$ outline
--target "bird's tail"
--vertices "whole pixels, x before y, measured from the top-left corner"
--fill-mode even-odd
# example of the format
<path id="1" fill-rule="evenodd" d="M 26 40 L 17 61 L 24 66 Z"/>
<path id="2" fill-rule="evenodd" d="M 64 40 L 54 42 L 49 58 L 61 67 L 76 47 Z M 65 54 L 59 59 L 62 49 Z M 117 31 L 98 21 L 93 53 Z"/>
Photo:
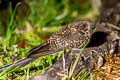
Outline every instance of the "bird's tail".
<path id="1" fill-rule="evenodd" d="M 25 58 L 23 59 L 22 59 L 14 63 L 12 63 L 5 65 L 1 67 L 0 68 L 0 72 L 1 72 L 6 69 L 10 67 L 12 68 L 21 67 L 22 67 L 30 63 L 31 62 L 32 62 L 36 59 L 30 58 Z"/>

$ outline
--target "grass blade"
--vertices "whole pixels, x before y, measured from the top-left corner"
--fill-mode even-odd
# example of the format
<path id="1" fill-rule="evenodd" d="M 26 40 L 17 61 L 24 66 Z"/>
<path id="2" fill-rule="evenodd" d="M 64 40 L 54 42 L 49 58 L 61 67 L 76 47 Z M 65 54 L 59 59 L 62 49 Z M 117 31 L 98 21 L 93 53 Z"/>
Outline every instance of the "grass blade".
<path id="1" fill-rule="evenodd" d="M 88 44 L 88 42 L 87 42 L 80 51 L 75 60 L 72 67 L 70 69 L 69 78 L 71 78 L 73 73 L 78 61 L 81 54 L 85 48 Z"/>

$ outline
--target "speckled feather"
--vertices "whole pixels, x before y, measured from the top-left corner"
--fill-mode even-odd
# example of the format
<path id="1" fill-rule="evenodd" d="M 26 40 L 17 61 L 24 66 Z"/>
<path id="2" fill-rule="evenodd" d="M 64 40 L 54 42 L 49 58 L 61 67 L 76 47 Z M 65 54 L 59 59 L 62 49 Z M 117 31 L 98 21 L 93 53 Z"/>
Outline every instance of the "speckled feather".
<path id="1" fill-rule="evenodd" d="M 93 23 L 90 22 L 90 21 L 82 19 L 78 20 L 77 20 L 67 25 L 62 27 L 62 28 L 52 35 L 51 36 L 46 42 L 30 50 L 30 54 L 27 56 L 31 58 L 36 58 L 42 56 L 50 55 L 54 53 L 62 51 L 63 49 L 78 48 L 80 49 L 81 48 L 85 45 L 85 43 L 90 41 L 90 38 L 92 33 Z"/>

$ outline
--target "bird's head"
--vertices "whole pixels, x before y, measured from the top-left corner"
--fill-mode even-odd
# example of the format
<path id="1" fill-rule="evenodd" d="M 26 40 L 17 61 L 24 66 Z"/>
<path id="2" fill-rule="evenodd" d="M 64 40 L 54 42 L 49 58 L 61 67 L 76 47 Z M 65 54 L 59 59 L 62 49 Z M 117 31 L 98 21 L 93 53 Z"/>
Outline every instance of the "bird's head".
<path id="1" fill-rule="evenodd" d="M 78 19 L 80 20 L 76 20 L 74 21 L 70 24 L 68 26 L 71 32 L 78 32 L 82 35 L 91 35 L 92 33 L 93 27 L 94 29 L 94 24 L 90 21 L 86 19 Z"/>

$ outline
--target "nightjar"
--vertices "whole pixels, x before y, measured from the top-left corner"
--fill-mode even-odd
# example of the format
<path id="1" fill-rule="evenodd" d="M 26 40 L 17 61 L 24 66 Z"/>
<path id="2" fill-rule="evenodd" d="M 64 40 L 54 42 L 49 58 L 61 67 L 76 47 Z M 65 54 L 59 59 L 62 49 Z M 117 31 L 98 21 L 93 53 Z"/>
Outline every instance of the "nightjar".
<path id="1" fill-rule="evenodd" d="M 78 19 L 80 20 L 76 20 L 71 23 L 67 25 L 62 27 L 62 28 L 52 35 L 51 36 L 46 42 L 37 46 L 29 51 L 29 55 L 24 59 L 20 60 L 15 63 L 13 63 L 6 65 L 2 67 L 0 67 L 0 72 L 9 67 L 12 65 L 14 66 L 12 66 L 13 68 L 17 67 L 21 67 L 26 65 L 30 63 L 31 62 L 32 62 L 39 57 L 44 56 L 51 55 L 51 54 L 59 52 L 66 49 L 77 48 L 79 49 L 83 47 L 86 43 L 87 42 L 89 42 L 92 34 L 92 30 L 94 27 L 93 23 L 90 22 L 90 21 L 83 19 Z"/>
<path id="2" fill-rule="evenodd" d="M 45 43 L 41 44 L 34 48 L 30 50 L 28 57 L 31 58 L 37 58 L 41 56 L 51 55 L 51 54 L 62 51 L 64 49 L 79 48 L 79 49 L 83 47 L 86 43 L 87 42 L 89 42 L 92 34 L 92 30 L 94 27 L 93 23 L 90 22 L 90 21 L 82 19 L 74 21 L 73 22 L 67 25 L 62 27 L 62 28 L 52 35 L 51 36 Z"/>

